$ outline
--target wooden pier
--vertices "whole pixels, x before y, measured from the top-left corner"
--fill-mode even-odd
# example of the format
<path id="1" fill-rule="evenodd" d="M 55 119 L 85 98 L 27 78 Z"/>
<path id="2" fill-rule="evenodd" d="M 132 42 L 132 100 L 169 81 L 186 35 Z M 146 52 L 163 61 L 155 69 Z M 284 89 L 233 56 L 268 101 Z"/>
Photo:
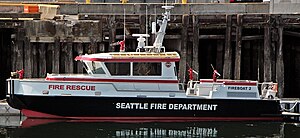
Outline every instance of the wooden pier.
<path id="1" fill-rule="evenodd" d="M 211 78 L 212 74 L 211 63 L 222 74 L 221 78 L 232 79 L 240 79 L 279 82 L 279 97 L 300 97 L 299 88 L 300 90 L 300 67 L 297 63 L 300 59 L 300 29 L 300 14 L 270 14 L 259 8 L 267 5 L 263 4 L 236 4 L 235 7 L 244 6 L 246 10 L 231 10 L 223 12 L 217 11 L 213 12 L 213 6 L 224 8 L 235 8 L 228 4 L 211 5 L 191 4 L 182 5 L 176 4 L 171 16 L 164 42 L 167 51 L 176 51 L 180 53 L 181 60 L 177 67 L 180 81 L 185 83 L 187 79 L 187 71 L 190 66 L 199 73 L 199 78 Z M 83 4 L 61 4 L 59 13 L 51 19 L 41 19 L 43 13 L 0 13 L 0 36 L 1 42 L 0 61 L 5 64 L 0 68 L 1 76 L 1 87 L 5 89 L 5 79 L 10 77 L 10 72 L 25 69 L 25 77 L 45 77 L 47 73 L 84 73 L 81 63 L 74 62 L 75 57 L 81 54 L 114 51 L 118 51 L 119 47 L 110 45 L 122 40 L 124 36 L 124 9 L 125 7 L 126 51 L 134 51 L 137 44 L 132 34 L 137 33 L 142 34 L 151 32 L 151 24 L 161 17 L 161 4 L 112 4 L 93 4 L 89 5 Z M 152 34 L 146 42 L 151 45 L 155 36 Z M 207 11 L 199 11 L 206 6 Z M 0 93 L 0 97 L 4 98 L 4 93 Z M 78 10 L 72 12 L 72 8 Z"/>

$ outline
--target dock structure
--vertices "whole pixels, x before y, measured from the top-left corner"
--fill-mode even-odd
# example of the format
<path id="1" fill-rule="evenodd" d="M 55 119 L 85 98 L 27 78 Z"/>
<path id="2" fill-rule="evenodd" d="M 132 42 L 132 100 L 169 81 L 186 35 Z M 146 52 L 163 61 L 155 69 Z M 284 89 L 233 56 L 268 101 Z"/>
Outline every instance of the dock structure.
<path id="1" fill-rule="evenodd" d="M 297 99 L 293 98 L 285 98 L 281 99 L 280 103 L 281 105 L 282 110 L 283 108 L 283 112 L 282 114 L 285 119 L 295 120 L 296 121 L 300 121 L 300 100 L 298 97 Z"/>
<path id="2" fill-rule="evenodd" d="M 211 64 L 222 74 L 221 78 L 230 79 L 240 79 L 279 82 L 279 97 L 299 97 L 300 81 L 300 67 L 298 63 L 300 52 L 299 42 L 300 32 L 300 14 L 286 14 L 282 13 L 270 14 L 270 3 L 241 3 L 237 4 L 221 3 L 214 4 L 208 3 L 194 4 L 171 4 L 175 6 L 171 13 L 171 20 L 168 26 L 163 44 L 168 51 L 176 51 L 180 53 L 181 59 L 178 68 L 180 82 L 187 83 L 187 71 L 190 66 L 199 73 L 198 78 L 211 78 L 212 73 Z M 157 21 L 161 16 L 163 3 L 149 3 L 143 4 L 129 3 L 125 4 L 113 3 L 96 3 L 92 4 L 74 3 L 56 3 L 47 4 L 29 3 L 39 7 L 39 12 L 24 12 L 24 4 L 0 5 L 0 15 L 0 34 L 1 42 L 0 61 L 5 64 L 0 68 L 1 76 L 0 80 L 1 88 L 5 88 L 5 79 L 10 77 L 10 72 L 25 69 L 25 76 L 30 78 L 45 77 L 47 73 L 83 73 L 83 68 L 80 63 L 74 62 L 74 58 L 81 54 L 114 51 L 118 51 L 119 47 L 113 44 L 126 38 L 126 51 L 134 51 L 137 45 L 136 40 L 131 34 L 150 34 L 146 43 L 150 44 L 154 43 L 155 34 L 151 34 L 151 23 Z M 1 92 L 0 97 L 5 99 L 5 93 Z"/>
<path id="3" fill-rule="evenodd" d="M 20 111 L 9 106 L 7 102 L 3 100 L 3 102 L 1 99 L 0 104 L 0 116 L 18 116 L 20 115 Z"/>

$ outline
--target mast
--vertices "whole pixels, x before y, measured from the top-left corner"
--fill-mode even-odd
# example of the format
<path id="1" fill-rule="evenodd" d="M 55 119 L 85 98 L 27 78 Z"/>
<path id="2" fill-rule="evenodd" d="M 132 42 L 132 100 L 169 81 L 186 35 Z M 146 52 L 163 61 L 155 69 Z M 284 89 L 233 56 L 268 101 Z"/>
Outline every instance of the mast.
<path id="1" fill-rule="evenodd" d="M 139 52 L 143 49 L 147 52 L 155 52 L 159 53 L 161 52 L 165 52 L 165 47 L 163 46 L 162 45 L 165 34 L 166 29 L 168 21 L 170 20 L 170 10 L 175 6 L 163 6 L 161 7 L 165 9 L 165 13 L 163 13 L 163 20 L 159 20 L 158 19 L 157 24 L 160 25 L 160 28 L 158 32 L 156 32 L 156 38 L 154 44 L 153 42 L 153 46 L 146 46 L 145 43 L 146 39 L 143 37 L 149 37 L 149 35 L 147 34 L 134 34 L 131 36 L 137 37 L 138 45 L 136 51 Z"/>
<path id="2" fill-rule="evenodd" d="M 162 47 L 163 47 L 162 45 L 165 34 L 166 29 L 168 21 L 170 21 L 170 10 L 175 6 L 163 6 L 161 7 L 165 9 L 165 13 L 163 13 L 163 18 L 162 22 L 161 20 L 156 21 L 158 22 L 158 25 L 160 25 L 160 28 L 158 32 L 157 31 L 157 35 L 154 43 L 153 45 L 155 49 L 156 48 L 158 51 L 156 52 L 160 52 Z"/>

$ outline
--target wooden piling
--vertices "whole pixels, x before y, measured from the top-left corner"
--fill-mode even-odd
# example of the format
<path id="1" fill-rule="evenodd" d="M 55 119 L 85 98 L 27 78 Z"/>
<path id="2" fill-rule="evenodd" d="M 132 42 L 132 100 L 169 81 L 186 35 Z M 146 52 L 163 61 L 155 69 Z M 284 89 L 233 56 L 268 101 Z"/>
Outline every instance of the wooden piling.
<path id="1" fill-rule="evenodd" d="M 76 56 L 82 55 L 83 53 L 83 47 L 82 43 L 76 43 L 75 46 L 75 48 L 74 48 L 77 54 Z M 79 61 L 76 62 L 77 70 L 76 68 L 77 72 L 78 73 L 83 73 L 83 67 L 81 62 Z"/>
<path id="2" fill-rule="evenodd" d="M 33 69 L 33 62 L 32 53 L 32 49 L 31 45 L 30 40 L 27 36 L 25 39 L 25 43 L 24 50 L 25 50 L 24 55 L 25 53 L 24 58 L 24 69 L 25 71 L 24 76 L 25 78 L 29 78 L 33 77 L 32 73 Z"/>
<path id="3" fill-rule="evenodd" d="M 23 57 L 24 55 L 24 46 L 25 34 L 25 30 L 23 29 L 18 29 L 17 31 L 15 48 L 16 52 L 15 50 L 16 56 L 16 60 L 15 60 L 16 62 L 15 69 L 13 69 L 13 71 L 23 69 L 24 67 Z"/>
<path id="4" fill-rule="evenodd" d="M 187 40 L 188 40 L 187 38 L 188 32 L 187 32 L 189 21 L 188 15 L 183 15 L 182 17 L 182 21 L 183 27 L 181 31 L 181 45 L 180 50 L 181 48 L 180 53 L 181 59 L 179 65 L 179 78 L 181 82 L 186 83 L 186 80 L 189 78 L 186 78 L 187 70 Z"/>
<path id="5" fill-rule="evenodd" d="M 238 79 L 240 79 L 241 71 L 241 60 L 242 44 L 242 32 L 243 18 L 243 14 L 238 14 L 237 17 L 236 34 L 236 41 L 235 56 L 235 60 L 234 75 L 234 79 L 240 80 Z"/>
<path id="6" fill-rule="evenodd" d="M 11 69 L 14 71 L 18 69 L 16 69 L 17 57 L 18 52 L 17 54 L 18 50 L 17 52 L 17 46 L 16 42 L 17 44 L 16 36 L 17 38 L 16 34 L 18 33 L 13 33 L 15 34 L 11 34 L 11 40 L 12 38 L 11 45 L 11 50 L 10 48 L 11 52 L 10 56 L 11 60 L 12 64 L 11 62 Z"/>
<path id="7" fill-rule="evenodd" d="M 139 33 L 144 34 L 146 34 L 146 18 L 148 18 L 144 15 L 139 15 L 139 21 L 140 25 L 139 29 L 140 27 Z"/>
<path id="8" fill-rule="evenodd" d="M 47 72 L 46 67 L 47 66 L 46 63 L 46 47 L 45 43 L 40 43 L 38 47 L 38 56 L 39 54 L 38 63 L 39 63 L 38 66 L 38 73 L 39 71 L 38 76 L 39 77 L 45 77 Z"/>
<path id="9" fill-rule="evenodd" d="M 52 56 L 54 56 L 53 52 L 54 54 L 54 43 L 48 43 L 46 47 L 47 47 L 46 52 L 46 74 L 49 73 L 51 74 L 53 70 L 53 63 L 54 57 Z"/>
<path id="10" fill-rule="evenodd" d="M 52 73 L 59 73 L 60 65 L 60 47 L 61 49 L 60 43 L 60 39 L 59 37 L 55 37 L 53 48 L 52 58 L 53 56 L 52 63 Z"/>
<path id="11" fill-rule="evenodd" d="M 73 42 L 72 44 L 73 39 L 71 38 L 67 38 L 67 41 L 65 45 L 63 46 L 66 48 L 63 48 L 67 51 L 65 51 L 66 55 L 66 60 L 64 61 L 65 63 L 63 64 L 67 65 L 65 67 L 65 73 L 69 73 L 69 74 L 74 72 L 74 67 L 73 60 L 74 62 L 73 53 Z"/>
<path id="12" fill-rule="evenodd" d="M 277 50 L 276 67 L 276 80 L 278 83 L 278 89 L 279 93 L 278 94 L 279 98 L 283 98 L 284 96 L 284 70 L 283 53 L 283 25 L 282 18 L 280 16 L 276 19 L 278 19 L 278 37 Z"/>
<path id="13" fill-rule="evenodd" d="M 227 13 L 226 18 L 226 34 L 225 39 L 226 37 L 225 42 L 224 57 L 223 74 L 223 78 L 226 79 L 231 79 L 232 77 L 232 49 L 231 42 L 232 26 L 232 15 L 228 15 Z"/>
<path id="14" fill-rule="evenodd" d="M 37 51 L 38 45 L 37 47 L 38 43 L 31 43 L 31 47 L 32 61 L 32 65 L 31 63 L 32 67 L 32 76 L 33 78 L 37 78 L 38 76 L 38 58 Z"/>
<path id="15" fill-rule="evenodd" d="M 115 34 L 116 36 L 116 26 L 115 15 L 110 15 L 109 18 L 109 44 L 111 44 L 115 43 L 116 41 L 115 36 L 116 38 Z M 110 45 L 108 51 L 115 51 L 115 46 L 112 46 Z"/>
<path id="16" fill-rule="evenodd" d="M 198 16 L 193 15 L 192 18 L 193 16 L 193 51 L 192 55 L 193 55 L 192 61 L 193 59 L 192 68 L 197 72 L 199 72 L 199 29 L 200 31 L 199 25 L 199 21 Z"/>
<path id="17" fill-rule="evenodd" d="M 90 37 L 90 42 L 89 47 L 90 53 L 97 53 L 98 51 L 97 39 L 93 37 Z"/>
<path id="18" fill-rule="evenodd" d="M 269 15 L 267 15 L 266 20 L 267 23 L 266 24 L 264 27 L 264 51 L 263 49 L 264 53 L 264 65 L 263 63 L 264 69 L 264 78 L 263 80 L 267 82 L 269 82 L 273 79 L 271 79 L 272 73 L 272 68 L 271 59 L 272 61 L 271 54 L 272 52 L 270 42 L 271 41 L 270 34 L 270 23 L 269 25 L 270 20 L 271 20 Z"/>

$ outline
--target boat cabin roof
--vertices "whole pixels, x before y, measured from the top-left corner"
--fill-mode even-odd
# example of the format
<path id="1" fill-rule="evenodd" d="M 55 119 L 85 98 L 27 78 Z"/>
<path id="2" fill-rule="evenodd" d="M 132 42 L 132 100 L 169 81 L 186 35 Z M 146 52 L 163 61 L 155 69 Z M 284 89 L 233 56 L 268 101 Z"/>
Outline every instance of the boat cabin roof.
<path id="1" fill-rule="evenodd" d="M 91 61 L 110 62 L 178 62 L 180 59 L 180 57 L 178 53 L 176 52 L 167 52 L 159 53 L 139 52 L 112 52 L 110 53 L 101 53 L 86 55 L 81 55 L 76 57 L 75 60 L 86 61 Z"/>

